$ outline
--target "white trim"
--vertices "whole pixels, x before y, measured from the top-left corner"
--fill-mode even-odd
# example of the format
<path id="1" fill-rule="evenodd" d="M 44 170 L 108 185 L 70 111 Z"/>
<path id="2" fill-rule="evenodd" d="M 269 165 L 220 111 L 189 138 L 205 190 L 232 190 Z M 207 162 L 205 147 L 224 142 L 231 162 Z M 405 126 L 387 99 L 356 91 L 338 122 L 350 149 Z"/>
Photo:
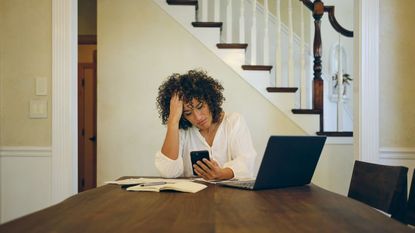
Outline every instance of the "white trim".
<path id="1" fill-rule="evenodd" d="M 377 162 L 379 158 L 379 0 L 367 0 L 363 1 L 355 0 L 355 5 L 358 9 L 357 14 L 358 19 L 355 24 L 356 41 L 355 46 L 355 62 L 357 81 L 354 88 L 355 92 L 354 115 L 355 122 L 354 126 L 355 144 L 355 158 L 365 161 L 372 162 Z"/>
<path id="2" fill-rule="evenodd" d="M 379 151 L 380 151 L 380 158 L 385 159 L 398 159 L 411 160 L 415 160 L 415 147 L 381 147 Z"/>
<path id="3" fill-rule="evenodd" d="M 52 0 L 52 136 L 51 189 L 52 204 L 61 201 L 77 192 L 77 90 L 77 0 Z"/>
<path id="4" fill-rule="evenodd" d="M 1 158 L 8 157 L 50 157 L 51 155 L 51 147 L 30 147 L 26 146 L 16 147 L 10 147 L 2 146 L 4 147 L 0 147 L 0 156 Z"/>
<path id="5" fill-rule="evenodd" d="M 326 144 L 335 145 L 352 145 L 353 143 L 353 137 L 327 137 Z"/>

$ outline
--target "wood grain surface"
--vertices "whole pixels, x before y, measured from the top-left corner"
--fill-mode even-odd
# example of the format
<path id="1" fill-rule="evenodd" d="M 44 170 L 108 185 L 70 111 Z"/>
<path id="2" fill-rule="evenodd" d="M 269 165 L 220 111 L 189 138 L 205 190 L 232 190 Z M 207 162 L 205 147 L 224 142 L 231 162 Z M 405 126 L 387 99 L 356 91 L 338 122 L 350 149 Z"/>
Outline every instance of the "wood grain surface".
<path id="1" fill-rule="evenodd" d="M 409 227 L 357 201 L 325 190 L 314 185 L 290 188 L 257 191 L 241 190 L 209 184 L 207 189 L 194 194 L 169 191 L 157 193 L 153 192 L 129 192 L 116 185 L 105 185 L 73 196 L 56 205 L 4 224 L 0 225 L 0 232 L 72 232 L 170 232 L 210 232 L 232 233 L 239 232 L 333 232 L 337 233 L 344 232 L 394 232 L 414 232 Z"/>

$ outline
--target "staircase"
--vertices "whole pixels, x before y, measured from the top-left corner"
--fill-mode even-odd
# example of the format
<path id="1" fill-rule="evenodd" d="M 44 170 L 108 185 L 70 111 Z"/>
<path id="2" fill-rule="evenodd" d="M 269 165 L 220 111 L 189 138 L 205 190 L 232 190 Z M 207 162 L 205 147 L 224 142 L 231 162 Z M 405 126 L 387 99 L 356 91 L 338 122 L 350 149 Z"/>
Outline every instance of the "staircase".
<path id="1" fill-rule="evenodd" d="M 265 50 L 275 50 L 277 45 L 270 43 L 271 47 L 267 48 L 267 42 L 259 43 L 249 43 L 257 40 L 251 36 L 251 40 L 245 39 L 244 29 L 239 28 L 239 41 L 234 43 L 236 36 L 231 34 L 238 25 L 229 24 L 229 17 L 225 22 L 219 21 L 219 13 L 228 15 L 240 9 L 239 16 L 239 27 L 244 18 L 253 16 L 253 22 L 250 30 L 256 31 L 255 25 L 257 12 L 264 14 L 269 10 L 256 6 L 256 1 L 243 0 L 239 1 L 199 0 L 153 0 L 166 12 L 228 65 L 246 81 L 286 115 L 310 135 L 318 134 L 333 137 L 348 137 L 353 136 L 353 132 L 324 131 L 324 115 L 322 109 L 312 109 L 311 99 L 304 101 L 304 96 L 311 96 L 311 82 L 305 82 L 301 84 L 301 77 L 290 77 L 295 80 L 277 80 L 278 76 L 289 76 L 289 66 L 293 67 L 297 74 L 301 74 L 299 68 L 284 60 L 279 63 L 272 59 L 268 59 L 267 55 L 255 53 L 255 47 L 261 47 Z M 297 56 L 298 60 L 300 44 L 298 36 L 293 36 L 295 43 L 290 51 L 296 51 L 288 55 L 288 51 L 281 52 L 281 57 Z M 307 57 L 300 68 L 311 70 L 312 54 L 306 54 Z M 213 7 L 208 5 L 207 1 L 214 2 L 216 9 L 212 19 L 208 21 L 209 15 L 211 19 L 213 14 L 207 10 Z M 284 35 L 280 38 L 282 40 L 289 35 L 289 29 L 283 28 Z M 244 12 L 245 7 L 251 9 L 251 16 Z M 231 2 L 242 4 L 235 9 Z M 277 70 L 273 64 L 281 64 L 281 69 Z M 268 33 L 268 29 L 263 29 L 263 33 Z M 267 19 L 261 23 L 269 24 Z"/>

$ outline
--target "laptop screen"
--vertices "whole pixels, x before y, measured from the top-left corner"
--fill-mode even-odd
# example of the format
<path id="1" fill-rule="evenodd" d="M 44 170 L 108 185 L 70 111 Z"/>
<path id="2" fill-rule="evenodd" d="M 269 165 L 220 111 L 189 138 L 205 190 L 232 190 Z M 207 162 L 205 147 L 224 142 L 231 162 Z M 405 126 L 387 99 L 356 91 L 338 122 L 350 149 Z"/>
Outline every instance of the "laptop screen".
<path id="1" fill-rule="evenodd" d="M 254 189 L 260 189 L 295 186 L 301 186 L 310 183 L 313 175 L 326 139 L 324 136 L 270 136 L 258 173 L 254 187 Z"/>

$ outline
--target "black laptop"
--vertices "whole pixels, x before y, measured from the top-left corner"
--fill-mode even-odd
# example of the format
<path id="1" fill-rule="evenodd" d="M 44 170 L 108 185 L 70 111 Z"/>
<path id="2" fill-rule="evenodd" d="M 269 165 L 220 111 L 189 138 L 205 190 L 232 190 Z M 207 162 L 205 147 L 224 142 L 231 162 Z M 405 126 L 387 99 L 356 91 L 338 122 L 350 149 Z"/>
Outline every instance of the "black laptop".
<path id="1" fill-rule="evenodd" d="M 310 183 L 320 156 L 321 152 L 327 138 L 323 136 L 271 136 L 268 141 L 267 145 L 257 176 L 255 180 L 232 180 L 219 182 L 218 184 L 232 187 L 249 189 L 254 190 L 278 188 L 296 186 L 302 186 Z"/>

